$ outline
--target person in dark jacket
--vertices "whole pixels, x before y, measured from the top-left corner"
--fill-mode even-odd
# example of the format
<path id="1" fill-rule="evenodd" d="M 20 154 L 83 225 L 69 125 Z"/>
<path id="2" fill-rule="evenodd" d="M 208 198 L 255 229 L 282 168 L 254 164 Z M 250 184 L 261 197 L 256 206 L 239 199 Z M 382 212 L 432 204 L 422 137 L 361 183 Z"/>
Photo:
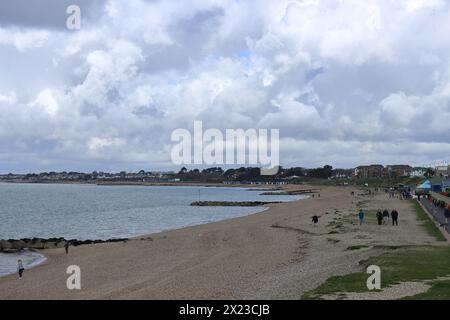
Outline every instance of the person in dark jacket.
<path id="1" fill-rule="evenodd" d="M 383 214 L 381 210 L 378 210 L 378 211 L 376 215 L 378 223 L 378 225 L 382 225 L 383 223 Z"/>
<path id="2" fill-rule="evenodd" d="M 395 209 L 391 212 L 392 222 L 393 227 L 394 225 L 398 226 L 398 217 L 399 215 L 396 209 Z"/>
<path id="3" fill-rule="evenodd" d="M 312 218 L 312 221 L 314 224 L 315 227 L 317 225 L 319 221 L 319 217 L 316 215 L 315 214 Z"/>

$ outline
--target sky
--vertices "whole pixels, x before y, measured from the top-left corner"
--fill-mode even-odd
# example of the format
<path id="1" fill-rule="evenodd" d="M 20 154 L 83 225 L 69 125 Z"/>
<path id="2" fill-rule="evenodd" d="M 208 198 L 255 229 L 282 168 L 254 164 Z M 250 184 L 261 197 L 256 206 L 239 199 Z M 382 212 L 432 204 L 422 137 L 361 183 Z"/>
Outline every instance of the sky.
<path id="1" fill-rule="evenodd" d="M 282 166 L 319 167 L 327 164 L 348 168 L 370 163 L 426 165 L 449 161 L 450 150 L 450 2 L 443 0 L 305 0 L 301 1 L 205 0 L 170 1 L 146 0 L 16 0 L 0 2 L 0 172 L 33 172 L 54 170 L 103 171 L 170 170 L 178 168 L 171 161 L 171 133 L 178 128 L 192 130 L 194 121 L 203 121 L 204 128 L 231 129 L 280 129 L 280 161 Z M 81 30 L 68 30 L 66 7 L 76 3 L 81 9 Z"/>

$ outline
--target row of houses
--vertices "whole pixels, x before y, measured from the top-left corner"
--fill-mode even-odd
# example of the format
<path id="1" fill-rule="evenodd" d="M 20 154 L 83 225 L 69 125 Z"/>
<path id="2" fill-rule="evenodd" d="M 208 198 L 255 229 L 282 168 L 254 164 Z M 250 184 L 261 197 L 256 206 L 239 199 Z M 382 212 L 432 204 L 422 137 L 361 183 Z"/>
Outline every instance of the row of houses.
<path id="1" fill-rule="evenodd" d="M 450 165 L 448 166 L 437 166 L 434 171 L 435 171 L 435 174 L 433 174 L 437 177 L 449 177 L 450 175 Z"/>
<path id="2" fill-rule="evenodd" d="M 378 178 L 401 177 L 424 177 L 428 169 L 423 167 L 416 167 L 414 168 L 408 165 L 390 165 L 384 166 L 380 164 L 371 164 L 373 165 L 361 166 L 354 169 L 354 177 L 363 179 L 372 178 Z M 450 176 L 450 166 L 438 166 L 433 169 L 435 177 L 441 178 L 445 178 Z"/>
<path id="3" fill-rule="evenodd" d="M 372 164 L 374 165 L 360 166 L 354 169 L 354 177 L 363 179 L 372 178 L 397 177 L 402 177 L 409 176 L 411 172 L 415 169 L 408 165 L 391 165 L 385 166 L 378 164 Z"/>
<path id="4" fill-rule="evenodd" d="M 167 181 L 174 178 L 175 174 L 174 172 L 147 172 L 141 169 L 141 171 L 134 173 L 123 171 L 117 173 L 99 172 L 95 171 L 90 173 L 74 172 L 45 172 L 33 174 L 12 174 L 0 175 L 0 181 L 15 182 L 78 182 L 78 181 L 85 182 L 95 182 L 101 181 L 105 182 L 114 181 L 131 181 L 142 182 L 163 181 Z"/>

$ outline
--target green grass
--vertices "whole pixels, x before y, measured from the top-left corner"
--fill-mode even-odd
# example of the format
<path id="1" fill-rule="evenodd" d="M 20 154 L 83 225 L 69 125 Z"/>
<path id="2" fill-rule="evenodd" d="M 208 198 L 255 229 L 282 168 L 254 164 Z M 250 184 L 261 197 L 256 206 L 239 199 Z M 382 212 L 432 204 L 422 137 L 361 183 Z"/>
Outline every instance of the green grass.
<path id="1" fill-rule="evenodd" d="M 422 226 L 424 227 L 428 234 L 436 238 L 437 241 L 446 241 L 446 238 L 444 237 L 439 229 L 429 216 L 417 201 L 414 201 L 414 204 L 417 215 L 417 219 L 421 222 L 422 222 Z"/>
<path id="2" fill-rule="evenodd" d="M 423 182 L 424 178 L 417 178 L 399 177 L 395 178 L 393 177 L 391 178 L 379 178 L 357 179 L 352 179 L 348 181 L 350 185 L 359 186 L 363 187 L 367 183 L 371 188 L 376 187 L 382 188 L 396 186 L 400 184 L 407 185 L 417 185 Z"/>
<path id="3" fill-rule="evenodd" d="M 433 286 L 426 292 L 410 297 L 406 297 L 401 300 L 448 300 L 450 296 L 449 294 L 450 292 L 450 280 L 445 280 L 441 281 L 433 281 L 429 283 Z"/>
<path id="4" fill-rule="evenodd" d="M 369 275 L 364 272 L 369 265 L 378 265 L 381 269 L 381 275 L 382 289 L 401 282 L 435 280 L 437 277 L 450 276 L 450 247 L 438 247 L 424 246 L 422 247 L 397 247 L 379 256 L 370 258 L 360 263 L 364 271 L 358 272 L 343 276 L 337 276 L 329 278 L 326 282 L 317 288 L 304 294 L 303 299 L 320 299 L 322 295 L 349 292 L 367 292 L 366 282 Z M 450 299 L 450 282 L 446 280 L 441 281 L 433 281 L 433 287 L 426 293 L 412 297 L 416 299 L 431 299 L 435 298 L 444 299 Z"/>

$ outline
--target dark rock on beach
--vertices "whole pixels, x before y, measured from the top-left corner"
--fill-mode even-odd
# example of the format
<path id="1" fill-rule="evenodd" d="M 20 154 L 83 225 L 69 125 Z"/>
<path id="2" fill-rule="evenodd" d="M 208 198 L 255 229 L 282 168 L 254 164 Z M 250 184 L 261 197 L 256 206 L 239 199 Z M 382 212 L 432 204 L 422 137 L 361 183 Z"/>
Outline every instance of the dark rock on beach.
<path id="1" fill-rule="evenodd" d="M 218 201 L 197 201 L 191 203 L 191 206 L 238 206 L 245 207 L 258 206 L 262 206 L 270 204 L 280 203 L 282 202 L 271 202 L 251 201 L 238 202 Z"/>
<path id="2" fill-rule="evenodd" d="M 264 192 L 260 194 L 262 195 L 298 195 L 311 194 L 320 192 L 320 189 L 302 189 L 300 190 L 290 190 L 282 191 L 276 192 L 278 191 L 272 192 Z"/>
<path id="3" fill-rule="evenodd" d="M 73 246 L 96 244 L 111 242 L 124 242 L 128 240 L 128 238 L 113 239 L 103 240 L 81 240 L 73 239 L 67 240 L 61 237 L 56 239 L 55 237 L 46 239 L 44 238 L 32 238 L 14 239 L 0 240 L 0 252 L 7 253 L 18 252 L 27 249 L 35 249 L 39 250 L 57 248 L 62 248 L 68 243 Z"/>

